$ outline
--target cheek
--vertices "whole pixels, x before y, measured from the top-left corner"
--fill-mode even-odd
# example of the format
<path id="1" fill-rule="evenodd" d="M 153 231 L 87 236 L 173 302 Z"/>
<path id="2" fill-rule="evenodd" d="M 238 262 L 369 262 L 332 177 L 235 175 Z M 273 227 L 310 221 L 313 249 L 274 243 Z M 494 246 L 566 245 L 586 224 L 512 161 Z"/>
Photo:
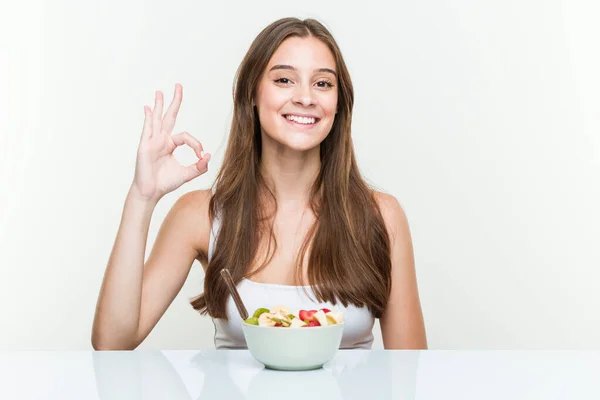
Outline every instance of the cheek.
<path id="1" fill-rule="evenodd" d="M 276 88 L 268 88 L 262 91 L 261 99 L 259 99 L 260 105 L 265 111 L 277 111 L 285 104 L 288 99 L 288 96 L 285 91 L 279 90 L 274 89 Z"/>
<path id="2" fill-rule="evenodd" d="M 259 120 L 262 127 L 267 134 L 271 135 L 276 132 L 279 131 L 281 122 L 278 120 L 279 116 L 279 111 L 285 103 L 281 98 L 281 94 L 274 91 L 264 91 L 258 101 L 258 110 Z"/>
<path id="3" fill-rule="evenodd" d="M 331 96 L 323 100 L 322 104 L 323 108 L 328 115 L 330 116 L 334 116 L 336 112 L 337 106 L 337 95 L 335 96 Z"/>

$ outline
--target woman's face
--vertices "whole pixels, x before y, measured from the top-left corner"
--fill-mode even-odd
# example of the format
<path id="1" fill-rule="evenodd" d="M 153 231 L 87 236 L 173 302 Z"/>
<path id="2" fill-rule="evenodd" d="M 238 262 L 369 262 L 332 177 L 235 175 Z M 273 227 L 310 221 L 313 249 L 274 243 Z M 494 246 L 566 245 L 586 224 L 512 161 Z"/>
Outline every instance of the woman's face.
<path id="1" fill-rule="evenodd" d="M 256 104 L 263 133 L 280 144 L 297 151 L 304 151 L 317 147 L 329 134 L 335 118 L 338 96 L 336 63 L 333 54 L 325 44 L 316 38 L 310 36 L 305 38 L 291 37 L 282 42 L 269 61 L 258 86 L 256 98 Z"/>

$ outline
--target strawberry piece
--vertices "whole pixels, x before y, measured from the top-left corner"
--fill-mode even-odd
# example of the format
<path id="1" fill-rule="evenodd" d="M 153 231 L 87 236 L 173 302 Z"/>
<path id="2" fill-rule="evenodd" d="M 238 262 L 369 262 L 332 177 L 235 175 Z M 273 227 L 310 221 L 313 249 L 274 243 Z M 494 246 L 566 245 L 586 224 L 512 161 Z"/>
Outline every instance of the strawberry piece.
<path id="1" fill-rule="evenodd" d="M 321 309 L 325 314 L 330 312 L 332 310 L 330 310 L 326 308 L 323 308 Z"/>
<path id="2" fill-rule="evenodd" d="M 305 321 L 309 320 L 308 313 L 308 311 L 306 310 L 300 310 L 298 315 L 301 320 L 307 322 Z"/>
<path id="3" fill-rule="evenodd" d="M 307 324 L 301 327 L 315 327 L 320 326 L 319 322 L 315 320 L 307 322 Z"/>
<path id="4" fill-rule="evenodd" d="M 300 310 L 299 313 L 299 318 L 303 321 L 307 323 L 313 320 L 313 315 L 318 311 L 316 310 Z"/>

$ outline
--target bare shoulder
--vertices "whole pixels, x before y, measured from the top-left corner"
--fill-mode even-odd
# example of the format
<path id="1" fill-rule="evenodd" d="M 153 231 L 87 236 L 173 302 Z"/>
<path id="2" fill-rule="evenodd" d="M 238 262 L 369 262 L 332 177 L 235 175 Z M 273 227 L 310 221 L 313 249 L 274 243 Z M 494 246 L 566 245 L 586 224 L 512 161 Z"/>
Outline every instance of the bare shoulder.
<path id="1" fill-rule="evenodd" d="M 199 254 L 199 261 L 206 257 L 208 246 L 210 232 L 209 205 L 213 192 L 209 189 L 204 190 L 196 190 L 188 192 L 180 196 L 173 205 L 164 222 L 176 224 L 179 231 L 180 236 L 186 238 Z"/>
<path id="2" fill-rule="evenodd" d="M 212 196 L 212 192 L 209 188 L 204 190 L 196 190 L 185 193 L 179 197 L 173 207 L 178 209 L 179 211 L 186 212 L 193 214 L 203 210 L 204 211 L 208 212 L 208 208 L 210 200 Z"/>
<path id="3" fill-rule="evenodd" d="M 392 240 L 402 237 L 406 237 L 409 229 L 407 217 L 403 207 L 395 196 L 385 193 L 377 191 L 374 191 L 374 196 L 379 207 L 387 229 L 390 235 Z"/>

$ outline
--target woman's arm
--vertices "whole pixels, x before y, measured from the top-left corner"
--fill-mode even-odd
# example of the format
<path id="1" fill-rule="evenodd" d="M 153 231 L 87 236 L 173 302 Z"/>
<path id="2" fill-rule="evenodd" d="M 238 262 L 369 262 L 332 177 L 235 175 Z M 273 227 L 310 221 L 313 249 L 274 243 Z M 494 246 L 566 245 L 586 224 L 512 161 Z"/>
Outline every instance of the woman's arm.
<path id="1" fill-rule="evenodd" d="M 187 132 L 171 135 L 182 100 L 182 86 L 177 84 L 172 102 L 163 116 L 163 92 L 156 91 L 154 109 L 144 105 L 145 118 L 137 154 L 134 180 L 126 199 L 119 228 L 107 266 L 97 302 L 92 331 L 92 344 L 95 349 L 132 349 L 138 346 L 150 332 L 183 285 L 194 259 L 198 256 L 201 244 L 207 242 L 210 229 L 205 229 L 208 223 L 208 199 L 211 191 L 192 192 L 181 197 L 172 208 L 162 224 L 149 259 L 144 263 L 148 231 L 154 207 L 163 196 L 207 171 L 210 154 L 204 154 L 201 143 Z M 190 166 L 181 166 L 173 155 L 174 150 L 181 145 L 191 146 L 199 160 Z"/>
<path id="2" fill-rule="evenodd" d="M 390 236 L 392 270 L 391 274 L 392 286 L 388 304 L 380 320 L 384 349 L 427 349 L 427 340 L 417 284 L 413 249 L 410 231 L 406 216 L 401 206 L 395 197 L 377 192 L 376 196 Z"/>
<path id="3" fill-rule="evenodd" d="M 97 350 L 133 350 L 147 337 L 181 289 L 189 273 L 193 261 L 206 251 L 210 226 L 208 219 L 208 206 L 211 190 L 188 192 L 177 201 L 167 215 L 161 226 L 148 260 L 144 263 L 146 239 L 152 210 L 133 195 L 129 195 L 125 206 L 121 223 L 107 267 L 97 303 L 92 332 L 92 347 Z"/>

